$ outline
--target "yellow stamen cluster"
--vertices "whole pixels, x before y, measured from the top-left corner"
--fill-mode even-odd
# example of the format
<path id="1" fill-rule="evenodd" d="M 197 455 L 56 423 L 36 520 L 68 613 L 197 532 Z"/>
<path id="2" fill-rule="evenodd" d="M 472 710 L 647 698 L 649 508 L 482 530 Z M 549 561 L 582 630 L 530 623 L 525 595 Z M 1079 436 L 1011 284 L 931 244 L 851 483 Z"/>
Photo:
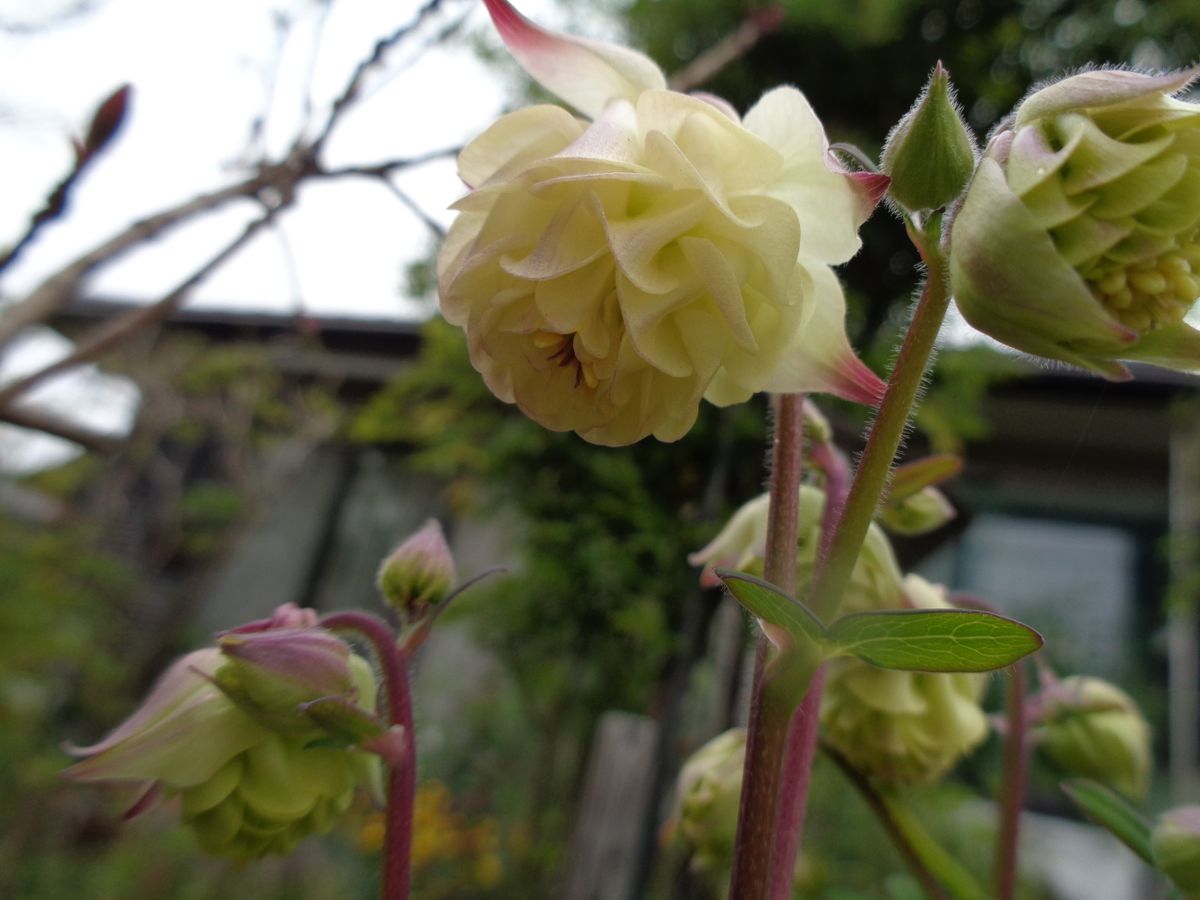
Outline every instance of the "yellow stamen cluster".
<path id="1" fill-rule="evenodd" d="M 1087 276 L 1093 293 L 1109 312 L 1123 324 L 1139 332 L 1144 332 L 1180 322 L 1200 296 L 1200 232 L 1181 241 L 1178 247 L 1153 258 L 1122 266 L 1102 267 Z"/>
<path id="2" fill-rule="evenodd" d="M 577 388 L 584 384 L 591 389 L 595 389 L 599 383 L 599 378 L 596 372 L 594 362 L 586 358 L 586 352 L 578 348 L 575 333 L 563 334 L 546 331 L 536 331 L 532 337 L 533 346 L 542 350 L 554 350 L 548 356 L 549 360 L 556 361 L 559 367 L 567 367 L 572 365 L 576 366 L 575 387 Z"/>

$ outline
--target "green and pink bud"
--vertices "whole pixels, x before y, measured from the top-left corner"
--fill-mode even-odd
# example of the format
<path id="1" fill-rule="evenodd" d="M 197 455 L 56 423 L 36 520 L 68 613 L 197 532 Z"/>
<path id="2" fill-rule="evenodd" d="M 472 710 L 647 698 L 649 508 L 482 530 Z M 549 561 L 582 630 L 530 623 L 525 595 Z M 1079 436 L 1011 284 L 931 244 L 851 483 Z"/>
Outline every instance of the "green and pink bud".
<path id="1" fill-rule="evenodd" d="M 1176 98 L 1200 72 L 1196 69 L 1156 77 L 1122 70 L 1093 70 L 1066 78 L 1034 92 L 1019 105 L 1010 121 L 992 137 L 951 229 L 951 286 L 960 311 L 975 328 L 1018 350 L 1074 364 L 1116 380 L 1130 377 L 1121 360 L 1138 361 L 1181 371 L 1200 371 L 1200 333 L 1183 320 L 1200 296 L 1200 105 Z"/>
<path id="2" fill-rule="evenodd" d="M 1095 677 L 1071 676 L 1060 680 L 1043 676 L 1046 685 L 1032 702 L 1037 722 L 1031 733 L 1040 750 L 1066 775 L 1090 778 L 1133 798 L 1142 798 L 1146 793 L 1152 762 L 1149 727 L 1139 708 L 1130 696 L 1112 684 Z"/>
<path id="3" fill-rule="evenodd" d="M 158 796 L 178 796 L 183 820 L 210 854 L 242 860 L 289 852 L 307 835 L 328 832 L 337 816 L 348 808 L 358 786 L 380 794 L 380 759 L 371 753 L 338 744 L 338 735 L 320 726 L 321 719 L 306 713 L 308 703 L 355 702 L 365 718 L 375 706 L 376 684 L 369 665 L 331 633 L 315 626 L 315 612 L 282 606 L 271 619 L 253 623 L 221 637 L 222 646 L 198 650 L 173 663 L 137 711 L 99 743 L 70 751 L 81 760 L 64 772 L 65 777 L 83 782 L 125 782 L 140 786 L 142 797 L 133 808 L 139 812 Z"/>
<path id="4" fill-rule="evenodd" d="M 1200 806 L 1184 806 L 1166 812 L 1158 820 L 1151 834 L 1151 847 L 1156 868 L 1168 877 L 1178 890 L 1186 897 L 1200 896 Z"/>
<path id="5" fill-rule="evenodd" d="M 457 580 L 455 562 L 438 520 L 430 519 L 420 529 L 405 540 L 384 560 L 378 573 L 377 584 L 387 603 L 400 614 L 404 621 L 411 624 L 423 618 L 447 596 Z"/>

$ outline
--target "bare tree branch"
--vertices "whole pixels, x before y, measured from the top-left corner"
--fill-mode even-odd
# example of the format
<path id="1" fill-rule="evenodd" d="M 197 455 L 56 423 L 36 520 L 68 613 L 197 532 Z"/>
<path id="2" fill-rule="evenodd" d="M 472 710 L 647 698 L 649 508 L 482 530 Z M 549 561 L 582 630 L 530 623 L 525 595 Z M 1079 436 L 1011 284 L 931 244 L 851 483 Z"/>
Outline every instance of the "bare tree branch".
<path id="1" fill-rule="evenodd" d="M 0 409 L 0 421 L 64 439 L 90 450 L 106 453 L 114 452 L 123 445 L 124 440 L 87 429 L 77 424 L 46 413 L 25 408 Z"/>
<path id="2" fill-rule="evenodd" d="M 32 373 L 14 381 L 0 389 L 0 413 L 10 409 L 14 400 L 45 380 L 87 362 L 92 362 L 136 334 L 162 321 L 176 311 L 184 302 L 191 291 L 246 244 L 261 228 L 270 223 L 281 209 L 277 207 L 268 210 L 263 216 L 250 222 L 239 235 L 165 296 L 151 305 L 133 310 L 100 325 L 77 343 L 70 354 Z"/>
<path id="3" fill-rule="evenodd" d="M 708 81 L 728 65 L 741 57 L 763 38 L 777 30 L 784 20 L 785 12 L 782 7 L 774 6 L 754 11 L 740 26 L 720 41 L 699 54 L 686 66 L 671 76 L 669 82 L 672 89 L 680 91 L 688 91 Z"/>
<path id="4" fill-rule="evenodd" d="M 444 0 L 428 0 L 410 21 L 376 42 L 370 55 L 358 64 L 342 93 L 335 99 L 326 122 L 309 146 L 314 154 L 321 149 L 338 121 L 348 107 L 357 99 L 367 74 L 382 63 L 386 54 L 440 10 Z"/>

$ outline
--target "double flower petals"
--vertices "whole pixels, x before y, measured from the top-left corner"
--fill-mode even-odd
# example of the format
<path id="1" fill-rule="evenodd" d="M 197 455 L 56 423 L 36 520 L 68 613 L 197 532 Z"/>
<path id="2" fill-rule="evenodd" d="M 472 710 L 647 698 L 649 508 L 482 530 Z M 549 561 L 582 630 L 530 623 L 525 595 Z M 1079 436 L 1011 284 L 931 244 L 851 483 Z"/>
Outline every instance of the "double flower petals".
<path id="1" fill-rule="evenodd" d="M 788 87 L 769 92 L 742 120 L 722 101 L 666 91 L 662 74 L 650 60 L 628 49 L 553 35 L 527 22 L 502 0 L 488 0 L 489 9 L 513 55 L 546 87 L 593 118 L 585 121 L 556 106 L 534 106 L 506 115 L 463 150 L 459 173 L 474 190 L 455 206 L 459 213 L 438 261 L 442 313 L 467 333 L 471 359 L 493 392 L 551 430 L 574 430 L 592 442 L 621 446 L 648 436 L 674 441 L 692 427 L 702 398 L 721 405 L 742 402 L 758 391 L 826 391 L 864 402 L 877 401 L 882 385 L 851 351 L 844 329 L 844 298 L 830 265 L 845 261 L 858 249 L 857 226 L 867 217 L 886 182 L 877 176 L 852 175 L 832 167 L 823 130 L 801 93 Z"/>

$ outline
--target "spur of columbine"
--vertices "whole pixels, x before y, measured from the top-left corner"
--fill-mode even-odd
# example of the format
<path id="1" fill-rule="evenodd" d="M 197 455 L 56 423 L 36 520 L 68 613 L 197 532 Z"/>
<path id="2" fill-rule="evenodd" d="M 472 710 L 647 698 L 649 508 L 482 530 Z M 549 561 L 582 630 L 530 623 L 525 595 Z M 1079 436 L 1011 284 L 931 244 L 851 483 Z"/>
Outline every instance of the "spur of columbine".
<path id="1" fill-rule="evenodd" d="M 800 91 L 786 86 L 768 93 L 742 118 L 720 98 L 674 92 L 652 60 L 628 48 L 550 33 L 525 19 L 504 0 L 485 0 L 496 27 L 514 57 L 536 81 L 584 116 L 550 104 L 528 107 L 503 116 L 462 151 L 458 172 L 472 191 L 455 205 L 458 213 L 437 261 L 440 302 L 445 319 L 465 330 L 472 362 L 495 394 L 551 430 L 573 430 L 594 443 L 622 446 L 652 435 L 662 440 L 677 440 L 693 425 L 702 398 L 722 406 L 744 401 L 757 391 L 824 391 L 869 404 L 879 399 L 882 382 L 856 358 L 846 338 L 842 289 L 830 266 L 847 260 L 859 249 L 858 229 L 887 188 L 886 176 L 846 172 L 831 156 L 823 127 Z"/>

